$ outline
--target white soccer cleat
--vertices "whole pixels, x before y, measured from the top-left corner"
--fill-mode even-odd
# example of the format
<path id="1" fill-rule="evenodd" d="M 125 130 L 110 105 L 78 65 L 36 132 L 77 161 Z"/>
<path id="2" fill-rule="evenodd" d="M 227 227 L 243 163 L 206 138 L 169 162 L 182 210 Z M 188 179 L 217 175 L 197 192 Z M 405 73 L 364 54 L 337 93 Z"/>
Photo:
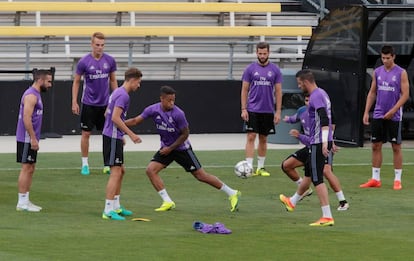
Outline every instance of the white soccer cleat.
<path id="1" fill-rule="evenodd" d="M 28 204 L 18 204 L 16 207 L 16 211 L 20 211 L 35 212 L 40 212 L 42 208 L 39 206 L 37 206 L 30 202 L 26 203 Z"/>

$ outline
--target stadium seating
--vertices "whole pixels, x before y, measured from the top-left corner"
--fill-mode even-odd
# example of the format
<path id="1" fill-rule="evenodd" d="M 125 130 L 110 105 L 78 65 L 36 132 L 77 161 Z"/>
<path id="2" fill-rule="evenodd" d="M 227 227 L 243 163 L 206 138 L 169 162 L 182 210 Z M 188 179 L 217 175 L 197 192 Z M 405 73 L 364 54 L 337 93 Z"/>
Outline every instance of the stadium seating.
<path id="1" fill-rule="evenodd" d="M 193 69 L 200 65 L 200 69 L 214 62 L 230 68 L 223 70 L 221 74 L 214 74 L 218 78 L 233 78 L 231 70 L 238 69 L 237 61 L 244 64 L 256 58 L 252 47 L 260 40 L 269 41 L 272 45 L 272 57 L 276 59 L 290 59 L 294 61 L 303 58 L 303 53 L 317 17 L 311 16 L 312 21 L 291 18 L 292 24 L 284 21 L 280 3 L 164 2 L 89 2 L 57 1 L 52 4 L 48 2 L 0 2 L 0 58 L 10 58 L 17 63 L 24 59 L 26 67 L 40 67 L 36 64 L 47 62 L 59 63 L 73 61 L 65 73 L 57 69 L 57 79 L 71 75 L 74 65 L 79 57 L 89 51 L 89 36 L 96 31 L 101 31 L 108 36 L 106 51 L 114 55 L 122 69 L 132 65 L 143 67 L 140 62 L 168 63 L 169 72 L 164 75 L 154 75 L 154 78 L 185 78 L 178 75 L 180 69 L 188 67 Z M 190 72 L 188 78 L 205 76 Z M 0 64 L 0 69 L 8 65 Z M 275 21 L 278 16 L 282 17 Z"/>

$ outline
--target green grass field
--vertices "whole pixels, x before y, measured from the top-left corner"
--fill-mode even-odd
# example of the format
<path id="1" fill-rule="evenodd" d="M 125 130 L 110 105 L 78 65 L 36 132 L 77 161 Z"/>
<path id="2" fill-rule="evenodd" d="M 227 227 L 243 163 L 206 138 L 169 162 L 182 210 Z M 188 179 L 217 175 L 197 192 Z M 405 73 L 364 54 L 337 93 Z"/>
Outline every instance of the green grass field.
<path id="1" fill-rule="evenodd" d="M 307 225 L 320 217 L 321 212 L 316 194 L 304 199 L 293 213 L 287 213 L 277 199 L 280 193 L 291 195 L 297 187 L 279 169 L 280 162 L 292 151 L 282 150 L 269 150 L 267 160 L 268 170 L 272 173 L 272 177 L 259 177 L 240 179 L 233 174 L 233 165 L 243 158 L 244 151 L 232 151 L 196 152 L 205 169 L 232 187 L 243 191 L 238 212 L 231 214 L 226 194 L 198 181 L 174 164 L 161 173 L 167 189 L 177 206 L 175 210 L 163 213 L 153 211 L 161 204 L 161 199 L 153 189 L 145 174 L 145 167 L 153 152 L 126 152 L 127 171 L 122 188 L 122 204 L 134 211 L 134 217 L 150 218 L 152 222 L 120 222 L 101 220 L 107 175 L 101 174 L 101 156 L 98 152 L 91 155 L 90 162 L 93 168 L 90 176 L 79 175 L 80 153 L 40 153 L 31 191 L 31 200 L 44 208 L 40 213 L 15 212 L 17 198 L 17 181 L 20 165 L 15 162 L 15 154 L 1 154 L 0 167 L 1 182 L 0 199 L 1 222 L 0 227 L 0 260 L 217 260 L 411 260 L 413 254 L 414 234 L 414 149 L 404 149 L 403 191 L 392 191 L 393 175 L 391 149 L 384 149 L 384 163 L 381 174 L 383 185 L 381 189 L 360 189 L 358 185 L 371 177 L 370 148 L 342 148 L 335 158 L 334 171 L 341 181 L 345 195 L 352 206 L 348 211 L 338 212 L 335 194 L 330 190 L 331 205 L 335 220 L 335 226 L 318 228 Z M 234 232 L 230 235 L 202 234 L 192 229 L 192 223 L 197 220 L 209 223 L 222 222 Z"/>

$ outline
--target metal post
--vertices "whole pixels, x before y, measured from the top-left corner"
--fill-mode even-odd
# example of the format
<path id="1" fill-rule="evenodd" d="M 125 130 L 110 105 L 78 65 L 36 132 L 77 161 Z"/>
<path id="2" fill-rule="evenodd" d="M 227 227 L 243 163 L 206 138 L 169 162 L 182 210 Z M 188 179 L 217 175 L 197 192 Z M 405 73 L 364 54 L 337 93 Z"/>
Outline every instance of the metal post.
<path id="1" fill-rule="evenodd" d="M 233 67 L 234 51 L 234 45 L 235 44 L 231 43 L 229 45 L 229 62 L 228 71 L 228 75 L 227 79 L 229 80 L 233 80 Z"/>
<path id="2" fill-rule="evenodd" d="M 26 42 L 26 49 L 25 66 L 25 70 L 28 71 L 29 71 L 30 63 L 30 49 L 31 47 L 30 42 Z M 24 79 L 26 80 L 30 80 L 29 74 L 27 73 L 26 72 Z"/>
<path id="3" fill-rule="evenodd" d="M 128 55 L 128 66 L 129 68 L 132 67 L 133 55 L 133 45 L 134 45 L 132 41 L 129 42 Z"/>

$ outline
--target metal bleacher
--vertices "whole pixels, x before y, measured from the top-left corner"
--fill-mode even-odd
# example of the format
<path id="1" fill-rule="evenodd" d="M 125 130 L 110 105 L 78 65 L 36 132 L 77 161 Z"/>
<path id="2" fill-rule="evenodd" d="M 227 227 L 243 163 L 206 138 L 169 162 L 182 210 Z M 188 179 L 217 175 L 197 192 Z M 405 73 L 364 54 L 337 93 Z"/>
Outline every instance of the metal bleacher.
<path id="1" fill-rule="evenodd" d="M 140 12 L 131 17 L 131 12 L 55 12 L 5 11 L 0 9 L 0 69 L 23 69 L 56 67 L 55 80 L 71 80 L 78 59 L 90 51 L 90 34 L 65 36 L 61 35 L 39 35 L 29 32 L 20 36 L 3 34 L 1 29 L 9 28 L 21 30 L 26 27 L 36 30 L 40 26 L 45 30 L 55 26 L 61 28 L 78 27 L 99 28 L 131 29 L 131 24 L 142 27 L 156 26 L 160 28 L 172 26 L 189 28 L 194 25 L 198 28 L 223 28 L 233 26 L 238 27 L 272 29 L 286 27 L 291 29 L 317 26 L 319 15 L 294 11 L 271 12 L 271 27 L 269 23 L 269 18 L 266 13 L 252 12 L 241 12 L 233 14 L 225 12 Z M 105 51 L 116 58 L 118 66 L 117 78 L 122 79 L 123 71 L 130 66 L 136 66 L 143 71 L 146 80 L 156 79 L 160 80 L 183 79 L 202 80 L 239 79 L 244 68 L 248 63 L 256 59 L 254 47 L 258 41 L 265 40 L 271 43 L 272 61 L 277 62 L 284 68 L 300 68 L 309 35 L 289 35 L 285 32 L 280 35 L 225 35 L 188 35 L 176 36 L 148 34 L 126 35 L 107 35 Z M 251 3 L 285 3 L 298 5 L 297 1 L 250 0 Z M 2 80 L 17 80 L 23 77 L 11 74 L 0 74 Z M 164 3 L 167 1 L 130 1 L 124 0 L 119 2 L 137 2 Z M 53 3 L 87 2 L 91 1 L 53 1 Z M 109 4 L 109 0 L 102 0 L 93 2 Z M 188 3 L 197 1 L 175 1 L 174 2 Z M 206 34 L 205 30 L 200 29 L 199 34 Z M 229 3 L 234 3 L 239 1 L 219 1 Z M 201 1 L 208 3 L 217 1 Z"/>

